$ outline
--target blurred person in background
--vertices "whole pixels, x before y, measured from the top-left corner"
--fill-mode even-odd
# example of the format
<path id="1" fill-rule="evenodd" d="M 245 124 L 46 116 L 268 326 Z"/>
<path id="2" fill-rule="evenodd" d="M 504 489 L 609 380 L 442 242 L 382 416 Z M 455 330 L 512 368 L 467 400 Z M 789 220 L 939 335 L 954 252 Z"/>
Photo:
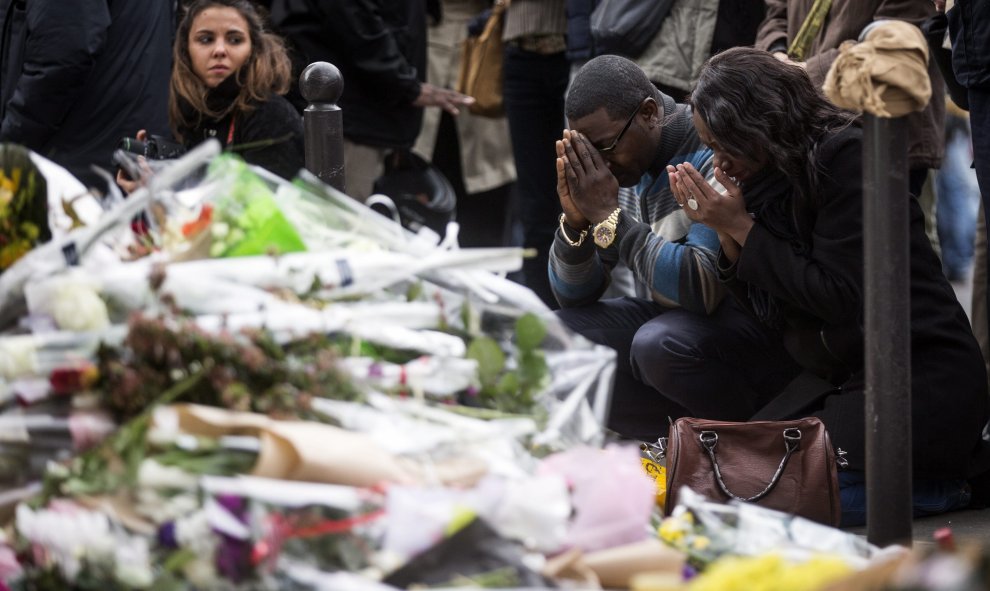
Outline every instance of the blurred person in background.
<path id="1" fill-rule="evenodd" d="M 942 11 L 948 9 L 947 15 L 952 46 L 952 63 L 956 81 L 967 90 L 967 96 L 973 152 L 973 162 L 981 194 L 983 230 L 978 235 L 976 248 L 980 249 L 974 274 L 973 291 L 973 313 L 974 329 L 983 347 L 985 360 L 990 369 L 990 293 L 987 283 L 987 260 L 990 256 L 990 242 L 986 238 L 986 228 L 990 226 L 990 3 L 985 1 L 956 0 L 953 7 L 944 0 L 935 0 L 935 9 Z"/>
<path id="2" fill-rule="evenodd" d="M 943 271 L 951 282 L 961 282 L 967 279 L 973 262 L 976 221 L 980 199 L 980 193 L 975 173 L 971 167 L 973 160 L 968 118 L 967 114 L 950 102 L 946 120 L 946 151 L 941 168 L 936 175 L 937 221 Z"/>
<path id="3" fill-rule="evenodd" d="M 112 152 L 120 139 L 142 126 L 157 134 L 168 133 L 168 82 L 171 69 L 171 46 L 174 27 L 173 0 L 0 0 L 0 141 L 21 144 L 67 168 L 89 187 L 105 187 L 98 174 L 90 168 L 94 165 L 110 170 Z"/>
<path id="4" fill-rule="evenodd" d="M 537 256 L 526 259 L 523 264 L 523 282 L 551 308 L 559 307 L 551 289 L 548 274 L 549 251 L 553 243 L 557 220 L 562 211 L 556 194 L 555 143 L 565 125 L 564 100 L 570 77 L 570 63 L 565 53 L 567 24 L 565 0 L 513 0 L 508 7 L 503 37 L 506 42 L 504 65 L 504 98 L 517 174 L 517 190 L 523 247 L 535 250 Z"/>
<path id="5" fill-rule="evenodd" d="M 516 174 L 505 116 L 493 117 L 478 116 L 465 109 L 456 117 L 441 109 L 424 109 L 423 124 L 413 150 L 434 163 L 450 181 L 457 197 L 456 219 L 460 225 L 459 244 L 466 247 L 501 246 L 512 243 L 510 232 L 512 196 Z M 468 25 L 489 6 L 488 0 L 441 0 L 427 32 L 428 46 L 427 83 L 440 88 L 454 87 L 461 65 L 461 47 L 468 34 Z"/>
<path id="6" fill-rule="evenodd" d="M 635 59 L 653 83 L 663 92 L 678 102 L 684 101 L 693 87 L 704 63 L 710 56 L 732 47 L 754 45 L 757 31 L 766 14 L 765 0 L 674 0 L 659 32 L 644 52 Z"/>
<path id="7" fill-rule="evenodd" d="M 766 0 L 766 16 L 757 33 L 755 47 L 769 51 L 780 60 L 795 64 L 805 69 L 816 87 L 820 88 L 831 65 L 838 55 L 840 43 L 850 40 L 857 41 L 863 29 L 873 21 L 883 19 L 897 19 L 919 25 L 936 10 L 931 1 L 922 0 Z M 909 189 L 912 195 L 919 197 L 931 171 L 940 168 L 944 150 L 944 136 L 945 98 L 943 93 L 935 92 L 924 110 L 906 115 L 910 144 L 908 148 L 909 172 Z M 935 63 L 930 62 L 929 73 L 933 88 L 942 88 L 943 80 Z M 932 228 L 934 202 L 923 207 L 926 213 L 926 224 Z M 807 20 L 809 24 L 803 35 L 798 35 Z"/>
<path id="8" fill-rule="evenodd" d="M 271 20 L 276 30 L 285 37 L 291 48 L 294 75 L 298 75 L 308 64 L 318 61 L 330 62 L 340 70 L 344 83 L 343 93 L 338 103 L 343 112 L 343 125 L 346 193 L 362 202 L 371 194 L 374 182 L 384 171 L 385 157 L 394 150 L 409 150 L 413 145 L 422 127 L 423 107 L 437 106 L 454 115 L 474 100 L 467 96 L 426 82 L 426 3 L 422 0 L 271 0 Z M 301 96 L 294 93 L 289 96 L 300 111 L 306 106 Z"/>

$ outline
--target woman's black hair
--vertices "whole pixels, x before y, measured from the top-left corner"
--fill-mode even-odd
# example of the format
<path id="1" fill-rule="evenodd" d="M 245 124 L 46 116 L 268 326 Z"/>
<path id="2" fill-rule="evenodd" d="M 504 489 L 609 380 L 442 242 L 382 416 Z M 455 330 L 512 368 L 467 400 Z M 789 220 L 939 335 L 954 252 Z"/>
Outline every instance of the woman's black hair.
<path id="1" fill-rule="evenodd" d="M 796 206 L 800 209 L 815 209 L 820 199 L 817 190 L 817 158 L 823 138 L 853 123 L 857 116 L 832 104 L 813 83 L 803 68 L 780 61 L 767 52 L 747 47 L 737 47 L 725 51 L 710 58 L 703 67 L 698 82 L 689 99 L 691 106 L 708 126 L 711 134 L 725 151 L 736 157 L 751 158 L 755 150 L 767 158 L 769 164 L 787 176 L 795 185 Z"/>
<path id="2" fill-rule="evenodd" d="M 291 64 L 283 39 L 268 29 L 265 10 L 250 0 L 195 0 L 189 3 L 179 24 L 173 48 L 173 67 L 170 83 L 169 114 L 173 132 L 182 140 L 183 130 L 197 127 L 204 117 L 219 119 L 231 112 L 248 113 L 273 93 L 283 95 L 288 91 L 291 80 Z M 190 31 L 196 17 L 205 10 L 212 7 L 233 8 L 245 19 L 252 46 L 252 53 L 240 70 L 234 74 L 240 89 L 238 96 L 224 111 L 213 111 L 207 103 L 208 88 L 193 71 L 188 45 Z M 183 109 L 183 103 L 188 104 L 192 109 Z"/>

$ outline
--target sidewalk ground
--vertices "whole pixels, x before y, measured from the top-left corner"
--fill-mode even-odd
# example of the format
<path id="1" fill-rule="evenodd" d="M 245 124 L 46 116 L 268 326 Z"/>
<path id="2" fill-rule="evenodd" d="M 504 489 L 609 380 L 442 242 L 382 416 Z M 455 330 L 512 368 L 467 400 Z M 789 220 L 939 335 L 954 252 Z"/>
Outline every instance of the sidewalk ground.
<path id="1" fill-rule="evenodd" d="M 915 519 L 912 525 L 912 535 L 915 545 L 933 543 L 933 533 L 941 527 L 950 527 L 957 542 L 973 541 L 978 543 L 985 548 L 990 547 L 990 509 L 983 510 L 970 510 L 960 511 L 934 516 Z M 848 531 L 865 536 L 867 532 L 866 527 L 848 528 Z"/>

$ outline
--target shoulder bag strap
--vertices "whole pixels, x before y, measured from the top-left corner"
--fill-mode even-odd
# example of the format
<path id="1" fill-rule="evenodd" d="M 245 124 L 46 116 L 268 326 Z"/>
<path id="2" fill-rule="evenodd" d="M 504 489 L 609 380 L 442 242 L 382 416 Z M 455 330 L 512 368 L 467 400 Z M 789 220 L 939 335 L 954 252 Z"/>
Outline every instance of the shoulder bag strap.
<path id="1" fill-rule="evenodd" d="M 805 61 L 814 40 L 820 31 L 832 4 L 832 0 L 815 0 L 813 5 L 787 51 L 788 56 L 794 61 Z"/>
<path id="2" fill-rule="evenodd" d="M 807 409 L 815 404 L 826 396 L 836 393 L 840 389 L 829 382 L 808 371 L 802 371 L 774 398 L 755 413 L 749 420 L 781 420 L 807 414 Z"/>

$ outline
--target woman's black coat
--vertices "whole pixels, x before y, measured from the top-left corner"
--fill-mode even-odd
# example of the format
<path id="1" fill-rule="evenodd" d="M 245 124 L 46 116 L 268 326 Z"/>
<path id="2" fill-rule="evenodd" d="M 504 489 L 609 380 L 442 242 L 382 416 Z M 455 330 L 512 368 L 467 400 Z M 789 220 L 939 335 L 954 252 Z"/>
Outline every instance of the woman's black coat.
<path id="1" fill-rule="evenodd" d="M 778 322 L 790 351 L 803 366 L 841 386 L 840 392 L 826 397 L 809 410 L 826 424 L 835 445 L 846 451 L 852 468 L 863 469 L 865 428 L 862 335 L 864 299 L 863 240 L 862 130 L 852 126 L 826 139 L 819 153 L 821 203 L 795 215 L 789 193 L 768 200 L 758 191 L 744 191 L 747 207 L 756 218 L 735 268 L 726 274 L 729 289 L 769 322 Z M 978 445 L 988 412 L 987 379 L 982 356 L 967 319 L 925 234 L 923 214 L 915 198 L 905 195 L 904 206 L 910 208 L 910 315 L 913 461 L 915 478 L 965 478 L 970 460 Z M 805 231 L 797 229 L 803 219 Z"/>

